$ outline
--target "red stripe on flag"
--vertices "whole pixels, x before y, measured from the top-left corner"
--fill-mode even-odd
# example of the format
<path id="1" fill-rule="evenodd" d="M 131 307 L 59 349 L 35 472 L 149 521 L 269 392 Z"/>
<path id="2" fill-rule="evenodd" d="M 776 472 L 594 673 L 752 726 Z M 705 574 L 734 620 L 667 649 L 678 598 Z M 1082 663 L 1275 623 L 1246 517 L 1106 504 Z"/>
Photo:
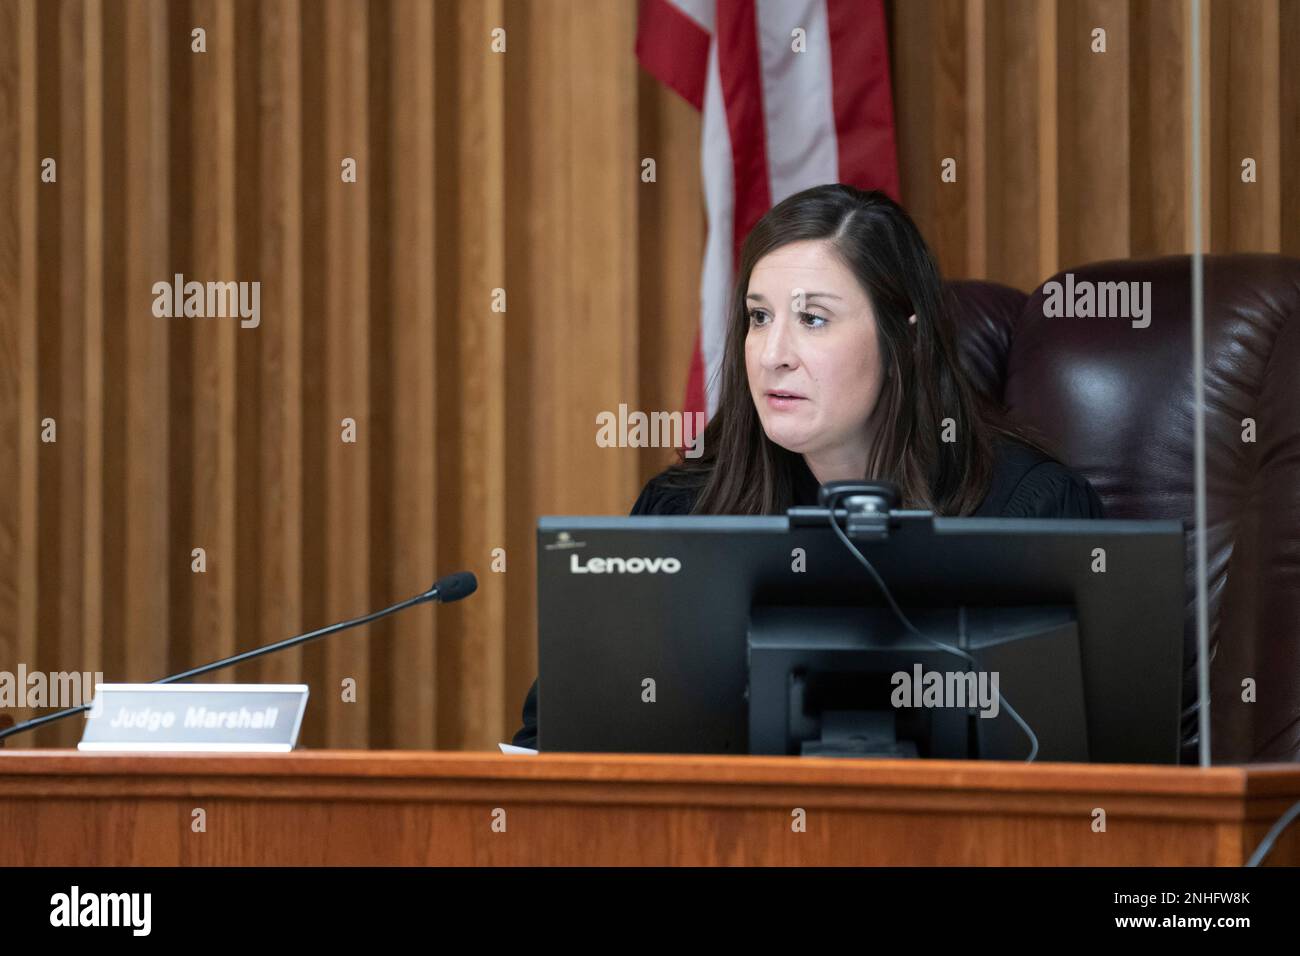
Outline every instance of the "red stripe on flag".
<path id="1" fill-rule="evenodd" d="M 698 110 L 702 110 L 709 55 L 710 34 L 668 0 L 641 0 L 636 41 L 636 55 L 642 66 L 657 79 L 678 93 Z"/>
<path id="2" fill-rule="evenodd" d="M 864 189 L 880 189 L 896 201 L 900 199 L 886 20 L 882 0 L 827 0 L 829 34 L 832 59 L 833 106 L 838 141 L 839 181 Z"/>
<path id="3" fill-rule="evenodd" d="M 718 0 L 716 30 L 721 87 L 730 133 L 734 175 L 733 270 L 738 266 L 740 248 L 745 237 L 758 220 L 771 206 L 762 87 L 761 62 L 759 52 L 755 0 Z"/>
<path id="4" fill-rule="evenodd" d="M 707 413 L 707 407 L 704 377 L 704 364 L 701 345 L 701 334 L 697 327 L 688 375 L 684 410 L 687 414 L 683 434 L 686 447 L 690 447 L 695 437 L 695 421 L 693 412 Z"/>

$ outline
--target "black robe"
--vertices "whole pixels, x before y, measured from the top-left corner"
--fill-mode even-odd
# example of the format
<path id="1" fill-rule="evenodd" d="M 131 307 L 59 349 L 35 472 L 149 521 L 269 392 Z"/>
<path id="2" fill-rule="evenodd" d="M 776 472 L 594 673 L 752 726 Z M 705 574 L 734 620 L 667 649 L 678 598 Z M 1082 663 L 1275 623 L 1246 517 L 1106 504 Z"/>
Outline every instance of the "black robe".
<path id="1" fill-rule="evenodd" d="M 1095 491 L 1086 480 L 1055 460 L 1022 443 L 1005 440 L 998 443 L 990 489 L 973 516 L 984 517 L 1097 519 L 1103 517 L 1102 504 Z M 681 515 L 690 513 L 695 492 L 689 489 L 665 489 L 663 472 L 647 482 L 631 511 L 631 515 Z M 537 684 L 535 680 L 527 695 L 522 712 L 523 726 L 514 734 L 513 745 L 535 749 L 537 745 Z M 816 505 L 819 483 L 800 455 L 799 470 L 796 476 L 796 502 L 802 505 Z"/>

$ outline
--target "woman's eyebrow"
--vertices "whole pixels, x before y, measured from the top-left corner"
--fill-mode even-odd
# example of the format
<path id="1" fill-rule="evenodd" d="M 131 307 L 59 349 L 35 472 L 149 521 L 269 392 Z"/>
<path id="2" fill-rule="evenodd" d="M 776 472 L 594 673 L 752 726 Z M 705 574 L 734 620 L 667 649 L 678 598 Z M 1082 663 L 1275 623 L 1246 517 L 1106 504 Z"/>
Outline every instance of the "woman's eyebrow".
<path id="1" fill-rule="evenodd" d="M 805 300 L 816 298 L 830 299 L 835 300 L 841 300 L 840 296 L 827 292 L 804 292 L 803 296 Z M 757 292 L 751 292 L 747 294 L 746 299 L 761 302 L 766 302 L 765 296 Z"/>

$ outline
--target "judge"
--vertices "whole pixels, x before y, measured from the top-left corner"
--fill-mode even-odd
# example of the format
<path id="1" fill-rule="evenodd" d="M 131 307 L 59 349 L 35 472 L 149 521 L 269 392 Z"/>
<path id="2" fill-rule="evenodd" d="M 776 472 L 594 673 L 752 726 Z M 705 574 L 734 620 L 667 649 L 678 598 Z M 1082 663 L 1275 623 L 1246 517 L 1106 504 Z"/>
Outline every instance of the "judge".
<path id="1" fill-rule="evenodd" d="M 760 219 L 743 243 L 728 319 L 717 410 L 706 427 L 699 457 L 684 459 L 650 480 L 632 506 L 631 515 L 782 515 L 793 505 L 815 505 L 820 484 L 839 479 L 884 479 L 899 486 L 902 507 L 945 515 L 1044 518 L 1101 518 L 1103 508 L 1092 486 L 1015 428 L 973 390 L 959 363 L 953 320 L 945 309 L 939 272 L 931 252 L 905 210 L 881 193 L 836 184 L 813 187 L 783 200 Z M 533 684 L 523 708 L 523 725 L 513 737 L 515 746 L 537 747 L 537 682 Z"/>

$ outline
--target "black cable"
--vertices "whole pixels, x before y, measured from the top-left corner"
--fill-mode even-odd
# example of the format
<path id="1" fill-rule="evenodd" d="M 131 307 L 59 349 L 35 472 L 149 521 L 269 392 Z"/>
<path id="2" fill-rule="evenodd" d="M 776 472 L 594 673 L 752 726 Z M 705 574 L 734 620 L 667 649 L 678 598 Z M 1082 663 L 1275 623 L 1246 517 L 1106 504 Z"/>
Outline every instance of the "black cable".
<path id="1" fill-rule="evenodd" d="M 1300 801 L 1296 801 L 1273 826 L 1250 857 L 1245 865 L 1247 867 L 1258 867 L 1272 849 L 1274 844 L 1283 831 L 1300 815 Z"/>
<path id="2" fill-rule="evenodd" d="M 896 602 L 882 578 L 835 520 L 835 507 L 837 499 L 844 495 L 860 493 L 846 490 L 831 493 L 828 497 L 828 513 L 830 525 L 842 542 L 866 569 L 873 579 L 894 613 L 907 630 L 917 637 L 939 648 L 964 660 L 973 667 L 978 667 L 978 662 L 966 651 L 924 635 L 911 623 Z M 998 694 L 1000 706 L 1006 709 L 1028 736 L 1031 746 L 1031 751 L 1025 762 L 1034 762 L 1039 750 L 1039 744 L 1037 736 L 1028 724 L 1009 703 L 999 689 Z"/>

